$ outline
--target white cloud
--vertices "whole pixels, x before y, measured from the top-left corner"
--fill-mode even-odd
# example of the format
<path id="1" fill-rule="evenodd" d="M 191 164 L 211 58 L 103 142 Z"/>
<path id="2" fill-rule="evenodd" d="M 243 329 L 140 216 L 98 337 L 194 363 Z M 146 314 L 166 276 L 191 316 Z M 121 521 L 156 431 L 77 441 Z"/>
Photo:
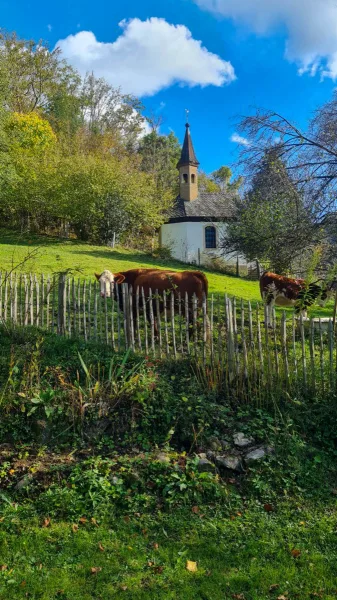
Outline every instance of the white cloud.
<path id="1" fill-rule="evenodd" d="M 255 33 L 264 35 L 272 33 L 277 28 L 285 28 L 287 32 L 287 41 L 285 54 L 287 59 L 299 63 L 299 74 L 308 73 L 312 76 L 319 71 L 323 77 L 337 78 L 337 0 L 194 0 L 198 5 L 206 9 L 232 19 L 237 22 L 244 24 Z"/>
<path id="2" fill-rule="evenodd" d="M 152 95 L 164 88 L 176 83 L 192 86 L 205 86 L 210 85 L 221 86 L 235 79 L 234 69 L 231 63 L 208 51 L 200 41 L 194 39 L 190 31 L 183 25 L 173 25 L 162 19 L 153 17 L 144 21 L 135 18 L 129 21 L 122 21 L 119 25 L 124 31 L 116 40 L 110 43 L 99 42 L 91 31 L 82 31 L 59 41 L 56 46 L 60 47 L 65 58 L 83 74 L 93 70 L 96 76 L 103 77 L 114 86 L 120 86 L 125 93 L 132 93 L 138 96 Z"/>
<path id="3" fill-rule="evenodd" d="M 230 138 L 230 142 L 231 141 L 238 144 L 246 146 L 250 145 L 250 143 L 248 139 L 236 133 L 233 133 Z"/>
<path id="4" fill-rule="evenodd" d="M 48 24 L 47 27 L 48 31 L 51 32 L 52 30 L 52 25 Z"/>

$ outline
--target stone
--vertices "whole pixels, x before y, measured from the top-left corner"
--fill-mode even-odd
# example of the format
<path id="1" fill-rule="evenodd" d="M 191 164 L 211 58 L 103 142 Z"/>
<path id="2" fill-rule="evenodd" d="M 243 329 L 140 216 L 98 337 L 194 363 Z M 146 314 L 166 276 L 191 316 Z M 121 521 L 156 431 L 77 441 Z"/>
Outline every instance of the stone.
<path id="1" fill-rule="evenodd" d="M 15 486 L 15 490 L 19 491 L 29 486 L 33 479 L 33 475 L 31 474 L 27 474 L 29 475 L 25 475 L 22 479 L 19 480 Z"/>
<path id="2" fill-rule="evenodd" d="M 222 450 L 227 452 L 228 451 L 231 449 L 231 444 L 228 440 L 224 439 L 222 439 L 221 442 Z"/>
<path id="3" fill-rule="evenodd" d="M 118 476 L 113 476 L 111 479 L 112 484 L 114 485 L 118 485 L 120 484 L 122 480 L 117 477 Z"/>
<path id="4" fill-rule="evenodd" d="M 245 459 L 245 460 L 247 464 L 251 464 L 262 459 L 266 457 L 267 453 L 266 450 L 262 447 L 256 449 L 251 451 L 246 454 Z"/>
<path id="5" fill-rule="evenodd" d="M 210 450 L 208 450 L 206 454 L 206 456 L 209 460 L 214 461 L 216 456 L 216 453 L 214 451 Z"/>
<path id="6" fill-rule="evenodd" d="M 198 454 L 199 458 L 202 459 L 206 459 L 207 457 L 206 453 L 202 452 Z"/>
<path id="7" fill-rule="evenodd" d="M 164 452 L 160 452 L 156 455 L 155 459 L 160 462 L 163 463 L 170 463 L 170 457 L 166 454 Z"/>
<path id="8" fill-rule="evenodd" d="M 255 441 L 254 440 L 253 438 L 246 437 L 244 433 L 240 432 L 233 434 L 234 445 L 242 449 L 246 448 L 253 445 Z"/>
<path id="9" fill-rule="evenodd" d="M 220 456 L 216 456 L 215 461 L 216 465 L 220 468 L 223 468 L 239 472 L 243 471 L 242 466 L 241 458 L 240 456 L 232 455 L 218 455 Z"/>
<path id="10" fill-rule="evenodd" d="M 222 445 L 220 441 L 217 437 L 213 436 L 209 438 L 208 443 L 210 449 L 214 451 L 218 451 L 222 449 Z"/>
<path id="11" fill-rule="evenodd" d="M 199 460 L 198 467 L 199 472 L 215 472 L 215 465 L 210 461 L 206 458 L 202 458 Z"/>

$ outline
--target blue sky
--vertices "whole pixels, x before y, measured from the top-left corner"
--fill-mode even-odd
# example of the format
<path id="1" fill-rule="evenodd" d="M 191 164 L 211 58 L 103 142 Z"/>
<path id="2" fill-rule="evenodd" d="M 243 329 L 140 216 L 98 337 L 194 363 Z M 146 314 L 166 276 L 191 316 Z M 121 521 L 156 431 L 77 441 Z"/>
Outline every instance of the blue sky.
<path id="1" fill-rule="evenodd" d="M 83 72 L 93 68 L 115 85 L 120 85 L 141 96 L 148 112 L 163 115 L 162 133 L 172 131 L 182 140 L 185 120 L 184 109 L 190 109 L 191 131 L 196 152 L 202 168 L 208 172 L 236 160 L 237 144 L 230 140 L 236 130 L 237 117 L 248 114 L 255 105 L 276 110 L 304 127 L 313 110 L 331 97 L 337 73 L 337 4 L 332 0 L 206 0 L 152 0 L 116 2 L 77 0 L 48 3 L 37 0 L 30 2 L 26 0 L 0 0 L 2 27 L 16 31 L 21 37 L 46 39 L 52 48 L 58 42 L 69 61 Z"/>

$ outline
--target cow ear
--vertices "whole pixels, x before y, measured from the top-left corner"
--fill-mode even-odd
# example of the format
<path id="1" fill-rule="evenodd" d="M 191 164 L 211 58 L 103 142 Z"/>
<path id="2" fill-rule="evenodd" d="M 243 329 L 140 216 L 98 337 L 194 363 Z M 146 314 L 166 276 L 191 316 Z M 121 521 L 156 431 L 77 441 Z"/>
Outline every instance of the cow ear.
<path id="1" fill-rule="evenodd" d="M 117 273 L 114 277 L 114 282 L 118 284 L 120 284 L 125 280 L 125 276 L 123 274 L 119 273 Z"/>
<path id="2" fill-rule="evenodd" d="M 95 276 L 97 280 L 100 280 L 101 275 L 95 272 Z"/>

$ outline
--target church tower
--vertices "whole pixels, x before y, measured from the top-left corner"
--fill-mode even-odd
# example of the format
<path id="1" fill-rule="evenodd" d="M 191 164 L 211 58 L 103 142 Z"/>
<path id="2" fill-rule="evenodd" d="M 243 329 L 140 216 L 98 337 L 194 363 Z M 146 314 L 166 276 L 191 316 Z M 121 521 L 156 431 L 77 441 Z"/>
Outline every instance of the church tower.
<path id="1" fill-rule="evenodd" d="M 177 165 L 179 171 L 180 185 L 180 198 L 186 201 L 195 201 L 198 197 L 198 167 L 199 163 L 196 157 L 192 142 L 188 123 L 185 124 L 186 130 L 180 159 Z"/>

